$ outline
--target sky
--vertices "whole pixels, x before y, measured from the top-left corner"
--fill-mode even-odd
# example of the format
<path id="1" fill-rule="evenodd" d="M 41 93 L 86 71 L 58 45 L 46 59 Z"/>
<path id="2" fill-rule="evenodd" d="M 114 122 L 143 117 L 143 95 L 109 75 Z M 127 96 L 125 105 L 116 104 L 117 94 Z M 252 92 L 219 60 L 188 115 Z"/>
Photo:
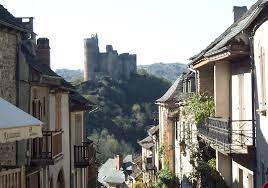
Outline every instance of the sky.
<path id="1" fill-rule="evenodd" d="M 83 40 L 93 34 L 97 33 L 99 38 L 100 51 L 105 51 L 106 44 L 112 44 L 115 50 L 121 53 L 127 52 L 137 54 L 137 64 L 140 65 L 162 62 L 167 63 L 175 63 L 173 62 L 187 63 L 189 58 L 202 50 L 228 27 L 233 21 L 233 6 L 250 6 L 258 0 L 74 0 L 0 0 L 0 3 L 12 13 L 15 17 L 34 17 L 34 30 L 38 37 L 46 37 L 50 39 L 51 55 L 51 63 L 52 69 L 66 68 L 71 69 L 83 69 L 84 59 Z"/>

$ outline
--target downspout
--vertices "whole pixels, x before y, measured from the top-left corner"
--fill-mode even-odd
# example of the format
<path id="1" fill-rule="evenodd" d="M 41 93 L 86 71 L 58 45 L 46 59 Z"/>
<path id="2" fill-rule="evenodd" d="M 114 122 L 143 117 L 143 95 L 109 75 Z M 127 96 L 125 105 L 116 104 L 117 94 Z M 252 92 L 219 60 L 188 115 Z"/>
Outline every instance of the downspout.
<path id="1" fill-rule="evenodd" d="M 256 150 L 256 140 L 255 119 L 255 81 L 254 83 L 255 77 L 255 69 L 254 52 L 254 41 L 253 34 L 254 34 L 253 32 L 249 39 L 250 41 L 250 56 L 251 74 L 251 85 L 252 85 L 251 89 L 251 93 L 252 97 L 251 96 L 252 102 L 252 135 L 253 143 L 252 141 L 254 155 L 253 160 L 253 187 L 256 188 L 257 186 L 257 181 L 256 177 L 257 169 Z"/>

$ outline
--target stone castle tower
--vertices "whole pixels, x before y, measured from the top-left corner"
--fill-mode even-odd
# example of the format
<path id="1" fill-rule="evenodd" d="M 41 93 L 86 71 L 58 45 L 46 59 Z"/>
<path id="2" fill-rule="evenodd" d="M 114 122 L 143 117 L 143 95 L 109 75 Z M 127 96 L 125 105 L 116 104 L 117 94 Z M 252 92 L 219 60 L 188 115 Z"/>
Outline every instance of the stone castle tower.
<path id="1" fill-rule="evenodd" d="M 84 81 L 93 80 L 98 77 L 104 75 L 108 75 L 114 79 L 118 80 L 121 79 L 129 79 L 132 73 L 136 73 L 137 69 L 136 60 L 136 55 L 127 53 L 119 54 L 113 49 L 112 45 L 106 45 L 106 52 L 99 52 L 98 38 L 97 34 L 90 37 L 84 40 L 84 58 L 85 56 L 84 65 Z"/>

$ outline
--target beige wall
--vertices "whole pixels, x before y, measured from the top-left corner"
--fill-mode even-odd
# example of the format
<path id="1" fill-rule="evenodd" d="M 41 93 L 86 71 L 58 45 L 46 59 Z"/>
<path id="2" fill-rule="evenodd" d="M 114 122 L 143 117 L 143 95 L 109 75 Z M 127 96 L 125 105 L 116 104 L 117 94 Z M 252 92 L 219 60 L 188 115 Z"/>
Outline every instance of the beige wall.
<path id="1" fill-rule="evenodd" d="M 74 186 L 77 188 L 84 188 L 86 185 L 85 181 L 85 177 L 86 173 L 85 174 L 85 169 L 77 168 L 74 167 L 74 145 L 82 145 L 82 143 L 84 140 L 84 131 L 83 116 L 83 112 L 72 112 L 70 113 L 71 119 L 70 125 L 71 137 L 71 171 L 73 175 L 74 179 Z"/>
<path id="2" fill-rule="evenodd" d="M 228 62 L 218 61 L 217 61 L 214 66 L 214 100 L 216 108 L 215 109 L 215 116 L 217 117 L 221 117 L 227 119 L 229 118 L 229 105 L 230 99 L 229 101 L 230 83 L 230 65 Z"/>
<path id="3" fill-rule="evenodd" d="M 198 68 L 198 79 L 197 88 L 199 93 L 202 94 L 206 94 L 210 96 L 214 96 L 214 69 L 213 65 L 209 65 L 205 66 Z"/>
<path id="4" fill-rule="evenodd" d="M 175 164 L 174 166 L 175 161 L 175 157 L 174 140 L 174 127 L 175 123 L 173 119 L 168 118 L 169 109 L 167 105 L 161 104 L 159 106 L 159 130 L 160 144 L 160 148 L 163 144 L 164 145 L 165 151 L 165 157 L 162 157 L 161 161 L 162 163 L 162 168 L 165 168 L 165 162 L 167 163 L 169 168 L 172 171 L 170 172 L 175 172 Z M 165 158 L 166 160 L 163 159 Z"/>
<path id="5" fill-rule="evenodd" d="M 225 155 L 218 151 L 216 151 L 216 167 L 218 171 L 221 175 L 229 187 L 230 185 L 231 187 L 232 181 L 232 176 L 230 175 L 232 175 L 231 171 L 232 173 L 232 168 L 231 164 L 232 160 L 230 156 Z"/>

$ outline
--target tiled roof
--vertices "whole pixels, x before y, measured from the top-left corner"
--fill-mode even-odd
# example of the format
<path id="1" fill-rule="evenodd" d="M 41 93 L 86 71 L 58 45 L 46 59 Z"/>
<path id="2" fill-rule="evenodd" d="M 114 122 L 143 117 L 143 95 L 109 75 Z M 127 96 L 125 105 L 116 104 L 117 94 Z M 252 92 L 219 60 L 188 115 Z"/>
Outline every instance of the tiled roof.
<path id="1" fill-rule="evenodd" d="M 159 125 L 157 125 L 152 127 L 147 131 L 149 135 L 154 135 L 157 131 L 158 133 L 159 127 Z"/>
<path id="2" fill-rule="evenodd" d="M 176 101 L 180 100 L 180 93 L 182 93 L 183 85 L 183 80 L 186 78 L 194 77 L 194 73 L 188 70 L 185 70 L 182 74 L 173 84 L 162 97 L 156 100 L 157 103 L 166 103 L 172 101 Z"/>
<path id="3" fill-rule="evenodd" d="M 138 142 L 140 146 L 146 149 L 149 149 L 153 147 L 154 145 L 153 138 L 150 136 L 147 137 L 142 140 Z"/>
<path id="4" fill-rule="evenodd" d="M 125 182 L 125 176 L 122 170 L 116 170 L 116 160 L 110 158 L 99 168 L 98 179 L 99 182 L 105 185 L 106 183 L 110 183 L 121 184 Z"/>
<path id="5" fill-rule="evenodd" d="M 34 59 L 32 59 L 28 61 L 27 61 L 32 68 L 43 75 L 55 77 L 63 80 L 63 78 L 57 74 L 46 65 L 39 62 L 38 61 L 35 57 Z"/>
<path id="6" fill-rule="evenodd" d="M 65 80 L 46 65 L 39 62 L 38 61 L 35 57 L 34 59 L 27 61 L 29 63 L 30 67 L 37 71 L 38 72 L 43 75 L 50 76 L 60 79 L 61 79 L 61 81 L 62 87 L 70 91 L 70 99 L 75 101 L 75 102 L 85 106 L 94 105 L 94 104 L 90 102 L 77 92 L 75 87 L 71 84 Z"/>
<path id="7" fill-rule="evenodd" d="M 182 74 L 172 85 L 162 97 L 156 100 L 157 103 L 163 103 L 167 102 L 171 100 L 177 95 L 181 92 L 182 92 L 182 81 L 183 79 Z"/>
<path id="8" fill-rule="evenodd" d="M 19 30 L 26 32 L 32 32 L 26 28 L 26 26 L 22 23 L 21 19 L 15 17 L 5 8 L 0 4 L 0 24 L 2 24 L 8 27 L 11 27 L 16 29 Z"/>
<path id="9" fill-rule="evenodd" d="M 255 19 L 263 9 L 266 4 L 268 0 L 258 0 L 243 16 L 234 23 L 223 33 L 217 38 L 207 47 L 198 54 L 190 58 L 191 62 L 190 64 L 193 64 L 199 60 L 208 53 L 209 54 L 210 52 L 210 54 L 222 48 L 232 39 L 244 30 L 248 28 L 248 27 Z"/>

